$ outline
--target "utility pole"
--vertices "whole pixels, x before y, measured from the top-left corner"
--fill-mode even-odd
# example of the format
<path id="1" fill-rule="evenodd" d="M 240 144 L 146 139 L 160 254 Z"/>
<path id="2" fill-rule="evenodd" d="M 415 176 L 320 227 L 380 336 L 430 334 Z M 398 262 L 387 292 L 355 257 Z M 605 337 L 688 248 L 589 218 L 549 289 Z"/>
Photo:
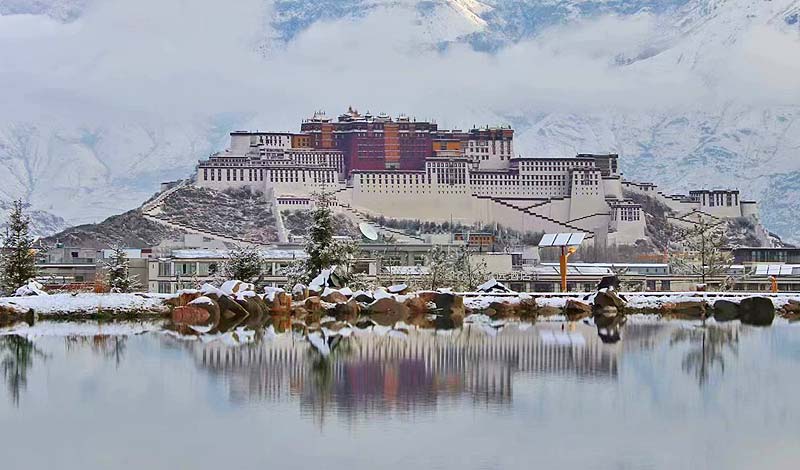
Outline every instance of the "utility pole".
<path id="1" fill-rule="evenodd" d="M 569 247 L 565 246 L 561 246 L 560 266 L 561 282 L 561 292 L 567 292 L 567 261 L 569 257 L 576 252 L 576 248 L 572 246 Z"/>

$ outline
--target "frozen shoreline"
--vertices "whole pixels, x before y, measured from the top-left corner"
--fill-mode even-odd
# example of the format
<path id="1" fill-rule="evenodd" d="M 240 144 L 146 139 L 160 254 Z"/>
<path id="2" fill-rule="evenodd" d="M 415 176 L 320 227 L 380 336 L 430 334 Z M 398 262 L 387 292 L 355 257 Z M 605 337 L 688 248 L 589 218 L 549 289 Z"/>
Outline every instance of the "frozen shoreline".
<path id="1" fill-rule="evenodd" d="M 74 294 L 65 293 L 40 296 L 12 297 L 0 297 L 0 311 L 24 316 L 30 309 L 39 316 L 66 316 L 85 317 L 109 315 L 139 314 L 148 315 L 159 315 L 168 313 L 170 308 L 163 302 L 171 296 L 163 294 L 139 293 L 122 294 L 110 293 L 99 294 L 93 293 L 80 293 Z"/>
<path id="2" fill-rule="evenodd" d="M 173 298 L 178 294 L 133 293 L 127 294 L 66 293 L 41 296 L 11 297 L 0 297 L 0 319 L 5 315 L 20 317 L 32 310 L 37 315 L 43 318 L 89 318 L 115 316 L 149 317 L 169 314 L 172 308 L 164 302 L 168 299 Z M 782 293 L 776 294 L 753 292 L 667 292 L 663 293 L 619 292 L 627 301 L 627 308 L 638 313 L 652 309 L 654 314 L 665 305 L 689 302 L 706 303 L 712 306 L 715 301 L 722 299 L 737 303 L 748 297 L 766 297 L 771 299 L 776 309 L 781 309 L 791 302 L 795 303 L 800 302 L 800 293 Z M 479 312 L 486 309 L 493 303 L 516 305 L 524 301 L 535 301 L 538 308 L 564 309 L 568 300 L 591 304 L 593 293 L 572 293 L 564 294 L 542 293 L 456 293 L 464 298 L 464 306 L 473 312 Z M 398 296 L 393 294 L 382 294 L 402 300 L 410 295 Z"/>

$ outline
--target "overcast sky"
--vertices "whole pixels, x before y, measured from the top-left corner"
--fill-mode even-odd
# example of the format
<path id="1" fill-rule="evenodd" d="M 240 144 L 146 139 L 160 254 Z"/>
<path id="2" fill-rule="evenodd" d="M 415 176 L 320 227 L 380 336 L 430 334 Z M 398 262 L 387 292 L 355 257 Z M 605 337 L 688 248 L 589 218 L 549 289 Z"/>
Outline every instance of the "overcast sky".
<path id="1" fill-rule="evenodd" d="M 285 47 L 273 44 L 266 58 L 259 48 L 269 36 L 269 1 L 239 0 L 235 2 L 139 0 L 135 2 L 100 2 L 92 4 L 77 21 L 64 24 L 42 16 L 0 16 L 0 83 L 0 118 L 35 117 L 54 113 L 73 118 L 100 120 L 140 113 L 172 118 L 229 112 L 251 113 L 276 125 L 296 127 L 297 114 L 324 107 L 333 115 L 349 103 L 375 107 L 370 111 L 407 112 L 423 117 L 475 116 L 486 110 L 596 111 L 610 106 L 637 109 L 680 107 L 732 100 L 769 104 L 800 104 L 800 38 L 770 22 L 754 21 L 731 44 L 713 37 L 682 37 L 667 19 L 644 15 L 623 18 L 604 17 L 546 31 L 538 37 L 504 49 L 494 55 L 474 51 L 467 46 L 453 46 L 444 51 L 420 46 L 428 30 L 417 24 L 411 13 L 377 11 L 364 19 L 317 23 Z M 668 51 L 625 67 L 619 61 L 648 56 L 663 49 Z M 710 41 L 699 48 L 694 41 Z"/>

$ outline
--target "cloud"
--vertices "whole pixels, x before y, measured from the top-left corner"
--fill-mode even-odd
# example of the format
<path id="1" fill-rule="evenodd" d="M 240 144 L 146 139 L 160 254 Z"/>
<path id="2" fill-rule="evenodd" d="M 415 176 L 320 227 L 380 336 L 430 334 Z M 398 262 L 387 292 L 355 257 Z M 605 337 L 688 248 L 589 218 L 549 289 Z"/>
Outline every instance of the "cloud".
<path id="1" fill-rule="evenodd" d="M 649 14 L 622 17 L 606 16 L 551 28 L 535 38 L 506 47 L 493 55 L 474 51 L 466 45 L 454 44 L 443 50 L 427 45 L 432 25 L 421 24 L 413 10 L 376 9 L 366 17 L 316 23 L 283 49 L 275 47 L 265 59 L 256 46 L 269 35 L 270 4 L 261 0 L 242 0 L 235 2 L 142 0 L 135 2 L 96 2 L 74 23 L 61 24 L 40 16 L 0 16 L 0 62 L 5 64 L 0 80 L 6 117 L 58 113 L 101 121 L 111 116 L 156 114 L 163 119 L 231 112 L 254 114 L 287 125 L 296 121 L 297 113 L 324 107 L 335 111 L 350 103 L 391 111 L 402 111 L 452 119 L 460 113 L 475 114 L 481 110 L 596 111 L 610 107 L 635 109 L 692 106 L 712 100 L 750 99 L 798 102 L 797 65 L 791 58 L 800 55 L 798 40 L 777 30 L 755 29 L 718 61 L 728 73 L 713 78 L 714 90 L 708 88 L 710 70 L 685 66 L 669 56 L 636 62 L 635 58 L 652 54 L 668 44 L 661 19 Z"/>
<path id="2" fill-rule="evenodd" d="M 225 134 L 231 127 L 296 130 L 300 119 L 321 108 L 333 116 L 352 104 L 364 111 L 398 113 L 437 120 L 444 128 L 505 123 L 511 118 L 531 124 L 519 133 L 517 151 L 543 154 L 615 150 L 635 156 L 663 122 L 693 114 L 701 120 L 677 132 L 680 146 L 657 146 L 668 164 L 688 156 L 707 141 L 705 122 L 717 120 L 731 100 L 746 105 L 800 105 L 796 56 L 800 57 L 800 40 L 776 24 L 744 17 L 733 11 L 717 25 L 683 30 L 669 17 L 646 13 L 621 17 L 606 15 L 555 26 L 490 55 L 452 39 L 481 27 L 446 7 L 420 16 L 410 0 L 384 2 L 393 8 L 372 7 L 366 15 L 316 23 L 286 43 L 270 43 L 272 4 L 264 0 L 139 0 L 135 2 L 88 2 L 80 17 L 66 24 L 40 15 L 0 15 L 0 169 L 12 176 L 0 193 L 0 198 L 25 197 L 38 208 L 51 210 L 74 221 L 87 222 L 135 206 L 157 188 L 157 181 L 186 175 L 198 159 L 225 145 Z M 793 135 L 782 121 L 769 126 L 755 112 L 755 138 L 735 134 L 740 123 L 731 121 L 731 140 L 764 139 L 756 143 L 774 155 L 775 141 L 781 138 L 777 168 L 791 168 L 793 140 L 775 136 Z M 655 177 L 659 164 L 641 168 L 639 176 Z M 757 4 L 764 9 L 785 0 Z M 729 28 L 728 20 L 740 22 Z"/>

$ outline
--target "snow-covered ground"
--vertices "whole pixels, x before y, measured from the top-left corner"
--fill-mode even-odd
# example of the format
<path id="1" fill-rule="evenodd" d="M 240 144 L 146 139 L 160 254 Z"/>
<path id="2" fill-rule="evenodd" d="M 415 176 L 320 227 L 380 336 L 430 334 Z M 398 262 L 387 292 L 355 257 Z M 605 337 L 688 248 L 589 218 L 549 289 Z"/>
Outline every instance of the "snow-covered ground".
<path id="1" fill-rule="evenodd" d="M 121 313 L 143 311 L 167 313 L 168 309 L 164 304 L 164 300 L 173 296 L 168 294 L 141 293 L 121 294 L 106 294 L 81 293 L 77 294 L 57 294 L 44 296 L 12 297 L 0 298 L 0 308 L 9 308 L 23 314 L 32 308 L 35 313 L 44 316 L 58 314 L 90 314 L 111 311 Z M 771 298 L 776 308 L 784 306 L 791 300 L 800 301 L 800 293 L 775 294 L 755 293 L 684 292 L 664 293 L 634 293 L 619 293 L 627 299 L 629 308 L 640 309 L 656 309 L 668 303 L 706 301 L 711 304 L 716 300 L 722 298 L 736 302 L 748 297 L 763 296 Z M 591 293 L 578 293 L 562 295 L 527 293 L 491 294 L 466 293 L 464 302 L 466 307 L 473 310 L 482 310 L 488 308 L 493 302 L 516 304 L 524 300 L 534 299 L 539 307 L 564 308 L 568 299 L 577 300 L 586 303 L 591 303 Z M 390 296 L 402 303 L 411 295 L 397 295 L 380 290 L 373 293 L 376 299 Z"/>
<path id="2" fill-rule="evenodd" d="M 79 293 L 77 294 L 57 294 L 41 296 L 17 297 L 6 297 L 0 298 L 0 308 L 9 308 L 23 314 L 30 309 L 42 316 L 60 314 L 91 314 L 110 311 L 121 313 L 142 311 L 161 312 L 168 312 L 164 302 L 168 295 L 145 293 L 113 294 Z"/>
<path id="3" fill-rule="evenodd" d="M 627 307 L 635 309 L 657 309 L 668 303 L 689 302 L 698 302 L 705 301 L 712 305 L 719 298 L 739 303 L 743 298 L 761 296 L 770 298 L 776 308 L 781 308 L 791 300 L 800 301 L 800 293 L 775 294 L 752 292 L 683 292 L 658 293 L 622 292 L 619 294 L 627 300 Z M 538 307 L 545 307 L 564 308 L 567 301 L 571 299 L 591 304 L 592 293 L 578 293 L 561 295 L 528 293 L 510 294 L 489 294 L 467 293 L 465 297 L 465 306 L 474 310 L 487 309 L 492 302 L 516 304 L 526 299 L 535 298 Z"/>
<path id="4" fill-rule="evenodd" d="M 20 323 L 7 328 L 0 329 L 0 336 L 16 335 L 31 339 L 42 337 L 89 336 L 127 336 L 145 333 L 162 331 L 161 324 L 154 322 L 135 322 L 131 321 L 104 323 L 96 321 L 67 322 L 51 321 L 40 321 L 31 326 L 24 323 Z"/>

